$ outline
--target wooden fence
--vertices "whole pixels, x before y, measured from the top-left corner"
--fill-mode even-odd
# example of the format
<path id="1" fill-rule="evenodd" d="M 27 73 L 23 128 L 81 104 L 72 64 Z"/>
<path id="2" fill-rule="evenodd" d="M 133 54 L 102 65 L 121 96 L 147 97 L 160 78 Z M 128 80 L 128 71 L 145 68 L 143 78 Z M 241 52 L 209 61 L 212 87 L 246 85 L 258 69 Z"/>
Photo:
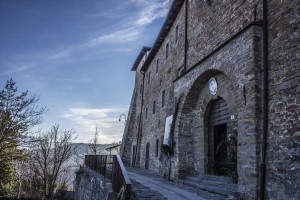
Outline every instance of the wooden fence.
<path id="1" fill-rule="evenodd" d="M 120 190 L 124 185 L 125 188 L 125 194 L 130 194 L 131 192 L 131 182 L 128 175 L 123 163 L 119 155 L 115 155 L 113 156 L 112 175 L 112 181 L 113 189 L 115 192 Z M 127 197 L 129 196 L 127 195 L 126 195 Z"/>
<path id="2" fill-rule="evenodd" d="M 107 159 L 107 155 L 85 155 L 85 165 L 90 168 L 104 176 L 106 175 L 106 167 Z"/>
<path id="3" fill-rule="evenodd" d="M 114 192 L 118 193 L 124 185 L 126 197 L 128 197 L 131 192 L 131 182 L 128 175 L 123 163 L 119 155 L 113 155 L 113 158 L 109 155 L 85 155 L 85 165 L 90 168 L 96 171 L 105 177 L 111 180 Z"/>

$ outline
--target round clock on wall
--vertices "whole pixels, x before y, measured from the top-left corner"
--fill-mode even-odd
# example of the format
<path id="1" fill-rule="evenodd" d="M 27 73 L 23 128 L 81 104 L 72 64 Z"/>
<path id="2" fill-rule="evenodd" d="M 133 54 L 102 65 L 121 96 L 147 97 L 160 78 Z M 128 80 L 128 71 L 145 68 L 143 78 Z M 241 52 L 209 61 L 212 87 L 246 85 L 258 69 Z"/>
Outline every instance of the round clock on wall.
<path id="1" fill-rule="evenodd" d="M 209 90 L 212 95 L 215 95 L 217 92 L 217 82 L 215 78 L 211 78 L 209 81 Z"/>

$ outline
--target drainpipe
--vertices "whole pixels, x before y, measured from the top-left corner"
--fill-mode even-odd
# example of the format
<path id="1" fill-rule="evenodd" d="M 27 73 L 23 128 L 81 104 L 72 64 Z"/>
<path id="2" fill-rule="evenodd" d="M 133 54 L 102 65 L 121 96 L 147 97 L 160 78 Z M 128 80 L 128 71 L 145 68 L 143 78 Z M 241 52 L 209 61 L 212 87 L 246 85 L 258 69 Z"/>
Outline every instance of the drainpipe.
<path id="1" fill-rule="evenodd" d="M 140 111 L 139 123 L 138 128 L 138 132 L 136 144 L 136 149 L 134 164 L 134 166 L 135 168 L 137 164 L 139 159 L 140 145 L 139 143 L 142 131 L 142 117 L 143 111 L 142 113 L 143 109 L 144 95 L 144 87 L 145 73 L 142 71 L 139 72 L 143 75 L 142 86 L 142 95 Z"/>
<path id="2" fill-rule="evenodd" d="M 185 39 L 184 54 L 184 67 L 183 71 L 184 73 L 187 69 L 187 56 L 188 44 L 188 40 L 187 36 L 188 32 L 188 23 L 187 25 L 188 21 L 188 0 L 184 1 L 186 2 L 185 7 Z"/>
<path id="3" fill-rule="evenodd" d="M 260 187 L 259 198 L 260 200 L 264 200 L 265 196 L 265 187 L 266 167 L 266 154 L 267 144 L 268 122 L 268 86 L 269 88 L 268 81 L 268 20 L 268 13 L 267 0 L 263 0 L 263 130 L 261 152 L 260 174 Z"/>

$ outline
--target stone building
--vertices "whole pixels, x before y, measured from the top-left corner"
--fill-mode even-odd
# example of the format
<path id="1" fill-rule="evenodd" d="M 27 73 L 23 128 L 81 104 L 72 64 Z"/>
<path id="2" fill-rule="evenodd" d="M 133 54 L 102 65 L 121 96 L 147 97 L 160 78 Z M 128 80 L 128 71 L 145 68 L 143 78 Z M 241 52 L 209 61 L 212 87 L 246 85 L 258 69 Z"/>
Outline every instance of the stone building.
<path id="1" fill-rule="evenodd" d="M 121 150 L 123 161 L 133 166 L 156 171 L 162 176 L 172 180 L 182 179 L 188 176 L 201 176 L 205 174 L 231 177 L 233 182 L 237 185 L 239 198 L 251 199 L 300 199 L 300 116 L 300 32 L 300 1 L 244 0 L 173 0 L 168 15 L 152 47 L 143 47 L 131 69 L 136 73 L 135 86 L 132 97 L 127 123 L 125 128 Z"/>

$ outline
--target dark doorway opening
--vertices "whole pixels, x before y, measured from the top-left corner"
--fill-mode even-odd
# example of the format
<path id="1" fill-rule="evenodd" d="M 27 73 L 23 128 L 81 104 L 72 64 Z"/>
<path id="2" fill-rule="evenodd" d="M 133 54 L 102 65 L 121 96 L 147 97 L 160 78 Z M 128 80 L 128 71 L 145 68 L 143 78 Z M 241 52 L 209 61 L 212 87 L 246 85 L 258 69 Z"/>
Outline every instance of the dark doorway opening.
<path id="1" fill-rule="evenodd" d="M 149 164 L 150 150 L 150 144 L 149 141 L 146 145 L 146 154 L 145 165 L 145 169 L 149 169 Z"/>
<path id="2" fill-rule="evenodd" d="M 208 132 L 207 133 L 207 159 L 206 172 L 209 174 L 223 176 L 236 176 L 237 154 L 236 149 L 237 142 L 236 137 L 237 135 L 232 133 L 229 123 L 230 119 L 230 116 L 227 104 L 222 98 L 218 98 L 209 104 L 207 119 Z"/>
<path id="3" fill-rule="evenodd" d="M 227 124 L 223 124 L 215 126 L 214 127 L 214 169 L 214 173 L 218 175 L 227 175 L 227 168 L 226 164 L 227 156 Z"/>
<path id="4" fill-rule="evenodd" d="M 134 167 L 135 166 L 136 154 L 136 145 L 134 145 L 132 149 L 132 166 Z"/>

